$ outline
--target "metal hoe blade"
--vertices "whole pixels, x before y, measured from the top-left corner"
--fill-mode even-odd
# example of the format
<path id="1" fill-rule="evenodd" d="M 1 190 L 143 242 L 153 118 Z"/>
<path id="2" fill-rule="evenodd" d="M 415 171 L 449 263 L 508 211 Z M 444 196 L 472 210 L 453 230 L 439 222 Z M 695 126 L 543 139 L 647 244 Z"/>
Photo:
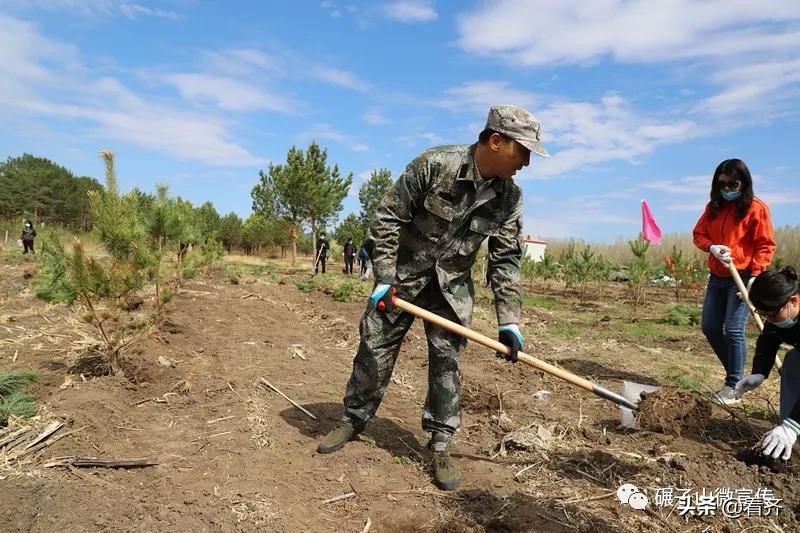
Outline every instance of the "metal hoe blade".
<path id="1" fill-rule="evenodd" d="M 641 384 L 635 382 L 623 381 L 623 389 L 622 394 L 625 399 L 637 405 L 641 399 L 641 393 L 651 393 L 659 390 L 662 387 L 658 386 Z M 620 415 L 621 419 L 620 426 L 624 428 L 638 429 L 633 410 L 627 407 L 620 405 Z"/>

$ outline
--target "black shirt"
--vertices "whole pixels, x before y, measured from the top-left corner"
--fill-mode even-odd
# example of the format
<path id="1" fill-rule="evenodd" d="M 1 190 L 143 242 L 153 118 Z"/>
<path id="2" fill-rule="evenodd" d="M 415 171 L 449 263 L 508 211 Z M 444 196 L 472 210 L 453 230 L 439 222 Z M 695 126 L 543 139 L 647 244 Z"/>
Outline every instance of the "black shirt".
<path id="1" fill-rule="evenodd" d="M 800 320 L 798 320 L 794 327 L 785 329 L 778 327 L 766 321 L 763 332 L 759 336 L 756 342 L 755 356 L 753 362 L 753 373 L 763 374 L 767 378 L 774 364 L 777 353 L 782 343 L 788 344 L 792 346 L 796 349 L 800 350 Z M 799 400 L 792 409 L 789 417 L 800 423 L 800 400 Z"/>

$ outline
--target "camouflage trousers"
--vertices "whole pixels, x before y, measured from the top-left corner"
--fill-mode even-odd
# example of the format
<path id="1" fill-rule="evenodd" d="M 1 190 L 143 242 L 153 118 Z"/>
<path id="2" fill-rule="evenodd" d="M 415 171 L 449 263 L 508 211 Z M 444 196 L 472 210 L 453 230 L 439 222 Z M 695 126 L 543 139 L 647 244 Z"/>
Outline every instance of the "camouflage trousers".
<path id="1" fill-rule="evenodd" d="M 391 378 L 403 339 L 414 320 L 414 316 L 402 312 L 392 324 L 383 313 L 369 306 L 360 323 L 360 344 L 353 363 L 353 370 L 348 382 L 344 400 L 345 420 L 350 420 L 360 430 L 375 415 Z M 424 325 L 428 344 L 428 391 L 422 416 L 422 428 L 440 438 L 452 436 L 461 424 L 459 355 L 466 345 L 466 339 L 425 321 Z M 413 303 L 457 323 L 458 318 L 442 294 L 437 281 L 433 280 L 418 294 Z"/>

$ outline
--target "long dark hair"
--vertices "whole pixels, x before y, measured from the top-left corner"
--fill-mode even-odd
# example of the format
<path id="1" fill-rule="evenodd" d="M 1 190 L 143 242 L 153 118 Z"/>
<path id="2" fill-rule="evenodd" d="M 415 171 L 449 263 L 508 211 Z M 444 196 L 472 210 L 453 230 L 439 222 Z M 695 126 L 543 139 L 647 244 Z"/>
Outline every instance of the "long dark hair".
<path id="1" fill-rule="evenodd" d="M 741 194 L 735 202 L 736 206 L 736 215 L 737 219 L 743 219 L 749 210 L 754 197 L 751 174 L 746 164 L 741 159 L 728 159 L 721 162 L 716 169 L 714 173 L 711 186 L 710 199 L 711 209 L 710 214 L 710 218 L 715 218 L 721 209 L 723 198 L 720 189 L 718 177 L 723 174 L 734 180 L 738 180 L 742 182 Z"/>

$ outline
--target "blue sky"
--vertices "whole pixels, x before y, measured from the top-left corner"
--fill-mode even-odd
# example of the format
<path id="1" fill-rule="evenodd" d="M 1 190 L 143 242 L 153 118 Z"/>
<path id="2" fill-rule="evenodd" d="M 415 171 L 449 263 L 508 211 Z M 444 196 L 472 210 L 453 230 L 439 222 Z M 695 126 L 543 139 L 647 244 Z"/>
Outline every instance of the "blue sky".
<path id="1" fill-rule="evenodd" d="M 474 142 L 491 104 L 511 103 L 527 107 L 542 123 L 544 141 L 553 158 L 535 160 L 516 177 L 525 194 L 525 233 L 546 238 L 580 238 L 601 243 L 634 236 L 640 229 L 640 199 L 646 198 L 664 232 L 690 232 L 707 200 L 712 172 L 721 159 L 741 157 L 755 175 L 756 194 L 769 203 L 776 225 L 800 224 L 800 156 L 797 149 L 800 85 L 800 1 L 672 0 L 498 0 L 487 2 L 414 0 L 257 2 L 178 0 L 123 2 L 107 0 L 0 0 L 0 158 L 28 152 L 50 158 L 78 173 L 102 178 L 101 148 L 115 151 L 122 190 L 168 183 L 172 192 L 199 204 L 210 199 L 220 212 L 250 215 L 250 190 L 270 161 L 281 163 L 291 145 L 306 147 L 313 138 L 328 149 L 329 160 L 356 177 L 341 217 L 358 210 L 357 188 L 373 169 L 385 167 L 396 177 L 413 157 L 430 146 Z"/>

